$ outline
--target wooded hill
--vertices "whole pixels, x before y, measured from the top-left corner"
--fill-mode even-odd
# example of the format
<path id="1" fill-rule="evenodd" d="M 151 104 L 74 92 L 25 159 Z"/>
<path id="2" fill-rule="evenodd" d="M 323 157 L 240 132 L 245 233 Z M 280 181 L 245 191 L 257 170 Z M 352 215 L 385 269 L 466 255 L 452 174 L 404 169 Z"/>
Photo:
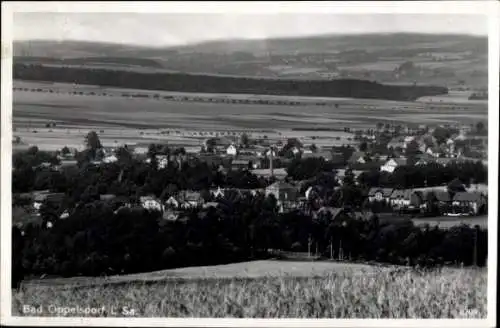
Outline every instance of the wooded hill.
<path id="1" fill-rule="evenodd" d="M 13 78 L 21 80 L 61 82 L 136 89 L 209 93 L 229 93 L 326 97 L 343 97 L 411 101 L 423 96 L 433 96 L 448 93 L 448 88 L 435 86 L 387 85 L 365 80 L 349 79 L 340 79 L 327 81 L 245 78 L 220 76 L 198 75 L 182 73 L 143 73 L 120 70 L 65 67 L 49 67 L 41 65 L 33 65 L 16 63 L 13 68 Z"/>

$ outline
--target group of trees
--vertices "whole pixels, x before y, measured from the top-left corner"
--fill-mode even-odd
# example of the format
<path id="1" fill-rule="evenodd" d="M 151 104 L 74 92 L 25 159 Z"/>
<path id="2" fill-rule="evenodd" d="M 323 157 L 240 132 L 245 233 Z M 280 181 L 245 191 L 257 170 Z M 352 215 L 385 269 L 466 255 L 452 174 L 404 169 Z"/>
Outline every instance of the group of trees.
<path id="1" fill-rule="evenodd" d="M 369 187 L 415 188 L 446 185 L 456 177 L 465 184 L 476 183 L 486 183 L 488 171 L 486 166 L 480 162 L 466 161 L 467 162 L 451 163 L 446 166 L 434 163 L 424 165 L 412 166 L 413 165 L 400 166 L 395 169 L 393 173 L 382 171 L 375 169 L 361 173 L 358 177 L 358 181 L 362 186 Z"/>
<path id="2" fill-rule="evenodd" d="M 312 217 L 300 211 L 279 214 L 274 196 L 267 197 L 259 194 L 220 200 L 218 208 L 185 210 L 178 221 L 163 220 L 159 212 L 137 208 L 120 208 L 118 204 L 101 201 L 90 201 L 77 207 L 70 217 L 56 221 L 51 229 L 30 225 L 24 228 L 24 238 L 15 227 L 14 267 L 16 282 L 20 275 L 51 274 L 65 276 L 114 274 L 156 270 L 184 266 L 217 264 L 265 257 L 267 249 L 278 249 L 292 251 L 307 251 L 309 244 L 323 256 L 343 252 L 344 258 L 385 262 L 405 265 L 459 263 L 485 265 L 487 250 L 487 231 L 463 226 L 445 230 L 415 227 L 410 220 L 402 219 L 385 224 L 374 215 L 363 220 L 357 219 L 348 211 L 340 213 L 334 219 L 328 211 Z"/>
<path id="3" fill-rule="evenodd" d="M 13 79 L 25 80 L 47 81 L 110 86 L 137 89 L 142 89 L 210 93 L 242 93 L 286 95 L 368 98 L 396 100 L 413 100 L 423 96 L 429 96 L 448 93 L 447 88 L 432 86 L 405 86 L 385 85 L 370 81 L 350 79 L 321 81 L 279 80 L 266 79 L 194 75 L 179 73 L 159 73 L 153 74 L 119 70 L 98 69 L 65 67 L 52 67 L 40 65 L 34 65 L 15 63 L 13 67 Z"/>

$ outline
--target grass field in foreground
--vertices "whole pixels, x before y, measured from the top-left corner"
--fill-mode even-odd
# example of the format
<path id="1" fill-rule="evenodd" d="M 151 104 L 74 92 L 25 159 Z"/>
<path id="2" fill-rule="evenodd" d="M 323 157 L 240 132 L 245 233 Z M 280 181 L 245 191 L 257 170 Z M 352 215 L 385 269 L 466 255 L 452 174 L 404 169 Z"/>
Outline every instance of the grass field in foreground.
<path id="1" fill-rule="evenodd" d="M 326 272 L 316 276 L 273 276 L 254 278 L 205 278 L 192 280 L 176 279 L 151 282 L 133 282 L 121 284 L 84 287 L 71 287 L 44 285 L 25 286 L 22 290 L 13 294 L 13 315 L 22 315 L 22 305 L 42 306 L 45 310 L 49 305 L 64 307 L 92 307 L 104 309 L 100 316 L 110 317 L 123 316 L 119 311 L 125 307 L 139 317 L 238 317 L 269 318 L 469 318 L 485 318 L 487 303 L 487 269 L 455 269 L 449 268 L 428 272 L 390 268 L 370 267 L 366 269 L 355 268 Z M 46 310 L 40 316 L 52 316 Z"/>

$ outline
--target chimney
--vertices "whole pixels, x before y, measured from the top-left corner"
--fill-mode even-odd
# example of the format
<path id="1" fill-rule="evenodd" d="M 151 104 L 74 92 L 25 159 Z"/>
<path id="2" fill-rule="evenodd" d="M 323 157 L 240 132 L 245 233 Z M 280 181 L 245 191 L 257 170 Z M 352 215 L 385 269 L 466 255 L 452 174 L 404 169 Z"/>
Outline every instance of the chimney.
<path id="1" fill-rule="evenodd" d="M 273 169 L 273 149 L 274 148 L 270 147 L 270 176 L 272 177 L 274 176 Z"/>

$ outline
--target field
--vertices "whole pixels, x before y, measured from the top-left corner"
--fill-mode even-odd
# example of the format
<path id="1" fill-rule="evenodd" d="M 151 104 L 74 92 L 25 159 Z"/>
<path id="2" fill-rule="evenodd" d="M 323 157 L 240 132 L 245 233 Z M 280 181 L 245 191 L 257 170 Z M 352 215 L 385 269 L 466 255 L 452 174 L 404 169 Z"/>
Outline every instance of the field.
<path id="1" fill-rule="evenodd" d="M 302 104 L 296 106 L 229 103 L 217 103 L 205 101 L 178 101 L 166 99 L 162 97 L 184 94 L 155 91 L 129 90 L 91 86 L 74 86 L 67 84 L 38 83 L 15 81 L 15 88 L 32 89 L 41 89 L 46 92 L 22 91 L 13 91 L 13 121 L 16 135 L 28 144 L 38 144 L 42 147 L 59 148 L 65 145 L 81 146 L 83 138 L 89 129 L 104 130 L 100 136 L 104 143 L 141 142 L 162 139 L 171 143 L 199 148 L 203 139 L 211 134 L 200 134 L 195 131 L 226 134 L 230 133 L 236 138 L 237 134 L 246 131 L 254 138 L 267 138 L 274 140 L 292 136 L 302 138 L 305 144 L 314 143 L 319 146 L 328 146 L 352 143 L 352 135 L 342 131 L 346 125 L 352 128 L 374 127 L 377 122 L 402 124 L 407 123 L 423 124 L 458 123 L 470 124 L 487 118 L 487 103 L 421 102 L 399 102 L 375 100 L 295 97 L 294 100 Z M 204 94 L 190 94 L 191 97 L 230 99 L 292 99 L 289 97 L 248 95 Z M 122 96 L 123 93 L 132 94 L 139 92 L 147 98 L 131 98 Z M 44 129 L 47 122 L 57 122 L 57 129 Z M 94 95 L 73 95 L 73 91 L 88 93 L 93 91 Z M 327 105 L 314 105 L 319 101 Z M 169 133 L 159 133 L 167 129 Z M 327 131 L 318 132 L 319 128 Z"/>
<path id="2" fill-rule="evenodd" d="M 488 229 L 488 219 L 487 214 L 483 216 L 473 217 L 460 217 L 456 218 L 454 217 L 422 218 L 414 219 L 412 220 L 415 225 L 422 225 L 429 224 L 429 226 L 437 226 L 444 229 L 459 225 L 464 224 L 471 226 L 479 225 L 483 229 Z"/>
<path id="3" fill-rule="evenodd" d="M 124 316 L 117 309 L 127 308 L 127 312 L 142 317 L 243 317 L 266 318 L 463 318 L 467 317 L 486 318 L 487 269 L 459 269 L 449 268 L 428 272 L 390 267 L 376 267 L 315 262 L 292 262 L 258 261 L 254 262 L 201 268 L 188 268 L 172 270 L 172 279 L 159 278 L 154 281 L 125 281 L 119 284 L 104 284 L 78 287 L 64 284 L 28 284 L 13 294 L 13 315 L 21 315 L 24 303 L 44 307 L 45 311 L 40 316 L 58 315 L 49 313 L 47 308 L 50 304 L 59 307 L 92 307 L 104 309 L 99 316 Z"/>

